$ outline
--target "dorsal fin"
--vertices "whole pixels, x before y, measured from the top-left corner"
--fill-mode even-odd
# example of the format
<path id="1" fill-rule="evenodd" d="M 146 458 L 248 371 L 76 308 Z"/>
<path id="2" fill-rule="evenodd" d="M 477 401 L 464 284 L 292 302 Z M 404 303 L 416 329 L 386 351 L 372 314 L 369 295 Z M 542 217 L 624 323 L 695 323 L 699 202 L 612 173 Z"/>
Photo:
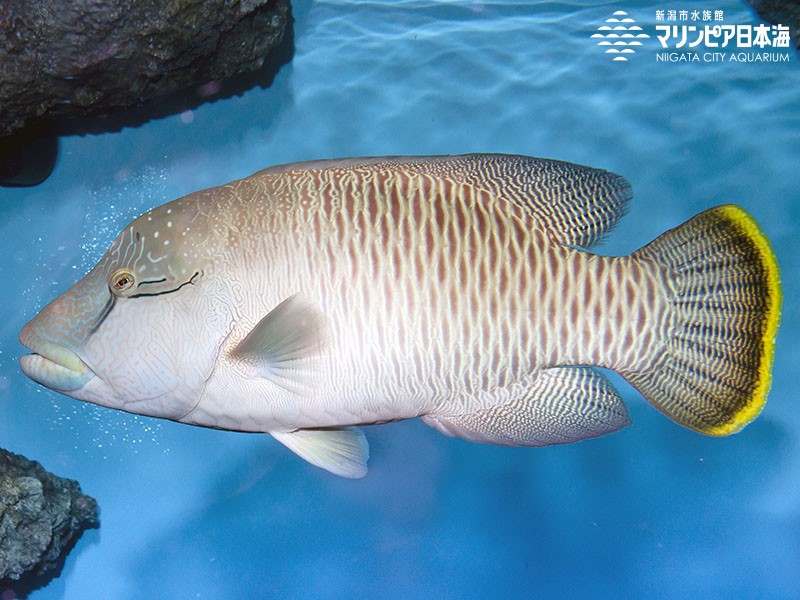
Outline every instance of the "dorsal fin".
<path id="1" fill-rule="evenodd" d="M 313 161 L 273 167 L 261 172 L 265 174 L 278 174 L 301 170 L 340 169 L 418 173 L 468 184 L 496 195 L 528 210 L 558 244 L 587 248 L 600 241 L 616 224 L 627 210 L 632 194 L 630 185 L 623 177 L 607 171 L 560 161 L 515 155 L 489 154 L 472 154 L 459 156 L 383 157 L 356 158 Z"/>

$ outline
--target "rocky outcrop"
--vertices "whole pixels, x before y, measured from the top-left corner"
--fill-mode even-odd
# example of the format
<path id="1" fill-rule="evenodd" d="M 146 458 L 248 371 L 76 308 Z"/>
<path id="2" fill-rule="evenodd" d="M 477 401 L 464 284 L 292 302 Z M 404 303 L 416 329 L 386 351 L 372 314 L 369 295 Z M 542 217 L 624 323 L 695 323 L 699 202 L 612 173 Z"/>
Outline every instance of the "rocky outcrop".
<path id="1" fill-rule="evenodd" d="M 11 580 L 18 580 L 22 575 L 45 576 L 58 572 L 61 561 L 85 529 L 99 527 L 97 501 L 83 494 L 77 482 L 61 478 L 49 473 L 39 464 L 23 457 L 0 449 L 0 590 Z"/>
<path id="2" fill-rule="evenodd" d="M 190 86 L 211 82 L 260 67 L 269 51 L 281 41 L 289 15 L 289 0 L 212 0 L 201 2 L 189 0 L 57 0 L 6 0 L 0 3 L 0 139 L 34 120 L 105 115 Z"/>

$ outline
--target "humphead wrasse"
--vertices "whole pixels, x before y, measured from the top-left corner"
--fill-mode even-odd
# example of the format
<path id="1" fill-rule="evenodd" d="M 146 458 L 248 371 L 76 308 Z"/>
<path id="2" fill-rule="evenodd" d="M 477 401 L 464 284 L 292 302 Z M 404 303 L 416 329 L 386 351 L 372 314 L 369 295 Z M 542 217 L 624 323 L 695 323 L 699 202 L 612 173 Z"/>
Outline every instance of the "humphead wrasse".
<path id="1" fill-rule="evenodd" d="M 390 157 L 310 162 L 271 168 L 223 186 L 194 193 L 144 213 L 125 228 L 98 263 L 84 278 L 42 310 L 21 332 L 20 341 L 34 353 L 21 358 L 22 372 L 46 387 L 83 401 L 130 412 L 213 428 L 269 433 L 304 459 L 337 475 L 361 478 L 367 471 L 368 445 L 358 426 L 418 417 L 445 434 L 479 442 L 516 446 L 539 446 L 572 442 L 613 432 L 631 423 L 619 393 L 596 367 L 611 368 L 636 387 L 650 403 L 679 424 L 711 436 L 736 432 L 759 414 L 768 394 L 781 299 L 778 265 L 770 245 L 752 218 L 732 204 L 709 209 L 630 255 L 610 258 L 586 251 L 618 222 L 631 199 L 630 185 L 617 174 L 567 163 L 519 156 L 469 155 L 449 157 Z"/>

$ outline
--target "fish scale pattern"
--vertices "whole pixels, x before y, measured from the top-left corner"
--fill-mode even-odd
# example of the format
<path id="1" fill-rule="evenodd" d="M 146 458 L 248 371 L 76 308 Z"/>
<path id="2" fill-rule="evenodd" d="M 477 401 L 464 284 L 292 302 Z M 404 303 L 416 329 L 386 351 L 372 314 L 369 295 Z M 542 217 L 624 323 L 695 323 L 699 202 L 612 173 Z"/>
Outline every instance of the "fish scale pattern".
<path id="1" fill-rule="evenodd" d="M 426 175 L 445 180 L 460 181 L 514 203 L 532 213 L 559 243 L 588 248 L 602 240 L 627 212 L 632 196 L 630 184 L 621 176 L 602 170 L 560 161 L 525 156 L 509 155 L 478 154 L 458 156 L 355 159 L 334 162 L 338 165 L 366 172 L 386 170 Z"/>
<path id="2" fill-rule="evenodd" d="M 556 223 L 554 203 L 565 201 L 550 189 L 554 180 L 570 177 L 559 162 L 522 160 L 511 167 L 489 155 L 479 159 L 459 157 L 428 163 L 378 161 L 270 174 L 292 180 L 288 188 L 276 182 L 268 185 L 294 198 L 294 206 L 271 229 L 293 231 L 293 240 L 278 247 L 283 252 L 304 255 L 308 259 L 271 258 L 272 263 L 292 263 L 293 275 L 273 283 L 287 292 L 311 287 L 323 301 L 323 309 L 333 327 L 332 353 L 337 364 L 329 366 L 326 387 L 332 397 L 350 398 L 349 404 L 380 419 L 388 403 L 402 402 L 414 416 L 445 407 L 466 411 L 484 392 L 509 386 L 534 370 L 554 365 L 593 364 L 616 367 L 623 362 L 644 360 L 648 353 L 639 340 L 653 340 L 655 333 L 641 335 L 660 306 L 644 306 L 638 286 L 648 287 L 643 299 L 655 301 L 656 275 L 642 276 L 646 269 L 634 264 L 631 282 L 631 260 L 595 256 L 559 244 L 553 238 L 590 245 L 614 224 L 628 200 L 629 190 L 621 177 L 585 168 L 586 180 L 572 184 L 575 203 L 593 197 L 596 205 L 589 217 L 568 211 L 566 223 Z M 539 183 L 524 183 L 522 168 Z M 495 170 L 475 174 L 475 168 Z"/>

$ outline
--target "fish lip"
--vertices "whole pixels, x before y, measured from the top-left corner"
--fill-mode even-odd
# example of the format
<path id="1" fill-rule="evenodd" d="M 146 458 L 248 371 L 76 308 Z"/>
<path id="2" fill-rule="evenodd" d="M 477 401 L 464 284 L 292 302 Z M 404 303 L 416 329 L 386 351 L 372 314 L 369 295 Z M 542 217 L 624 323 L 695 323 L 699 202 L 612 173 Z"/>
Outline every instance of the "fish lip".
<path id="1" fill-rule="evenodd" d="M 28 339 L 20 340 L 33 353 L 24 355 L 20 359 L 20 367 L 23 373 L 35 381 L 51 389 L 61 392 L 72 392 L 81 388 L 96 375 L 91 369 L 74 351 L 62 345 L 47 341 L 36 341 Z"/>

